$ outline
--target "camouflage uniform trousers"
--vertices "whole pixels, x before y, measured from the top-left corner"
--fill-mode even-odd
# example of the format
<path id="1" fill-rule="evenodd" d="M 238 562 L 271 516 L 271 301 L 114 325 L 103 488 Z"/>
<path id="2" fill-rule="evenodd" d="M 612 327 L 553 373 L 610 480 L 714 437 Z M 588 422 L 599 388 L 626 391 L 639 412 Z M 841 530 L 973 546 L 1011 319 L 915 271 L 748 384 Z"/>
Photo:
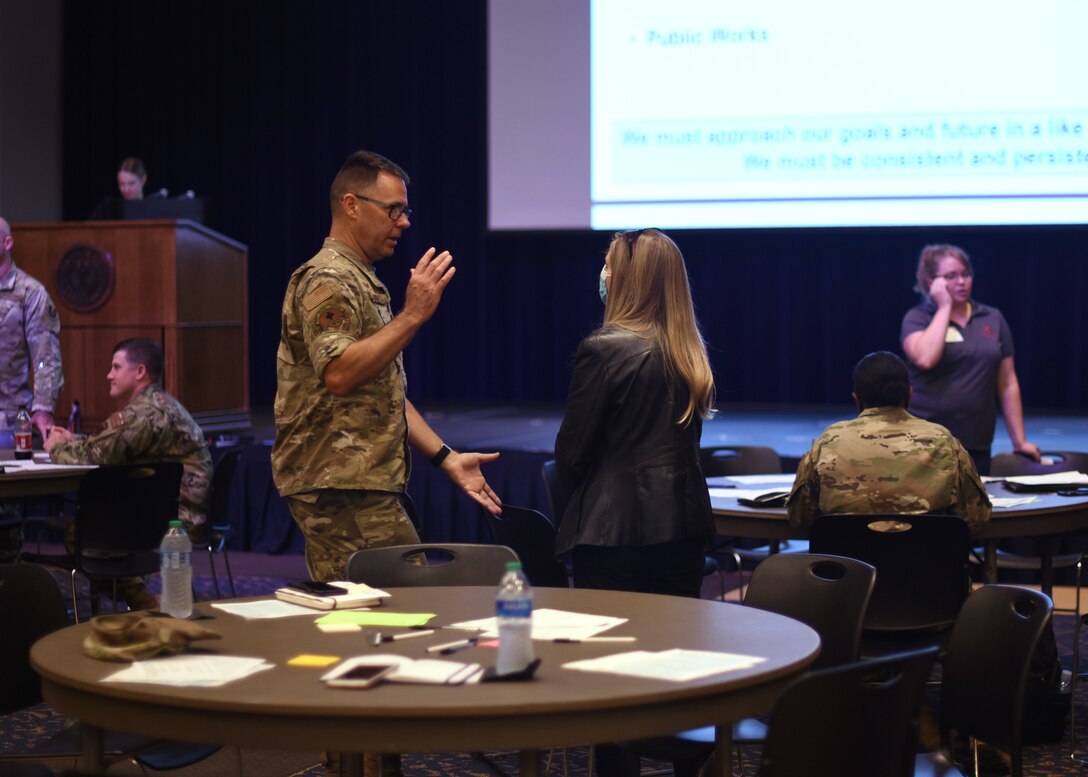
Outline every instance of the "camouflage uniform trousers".
<path id="1" fill-rule="evenodd" d="M 354 551 L 362 548 L 419 543 L 419 538 L 398 493 L 323 489 L 287 497 L 290 512 L 306 539 L 306 561 L 312 579 L 318 581 L 345 580 L 347 560 Z M 364 777 L 390 777 L 401 774 L 399 755 L 366 753 L 364 764 Z M 341 754 L 326 752 L 321 755 L 329 777 L 337 777 L 341 772 Z"/>
<path id="2" fill-rule="evenodd" d="M 306 541 L 306 562 L 312 579 L 316 581 L 345 580 L 347 560 L 354 551 L 364 548 L 419 543 L 419 537 L 398 494 L 389 492 L 323 489 L 287 496 L 289 508 Z"/>

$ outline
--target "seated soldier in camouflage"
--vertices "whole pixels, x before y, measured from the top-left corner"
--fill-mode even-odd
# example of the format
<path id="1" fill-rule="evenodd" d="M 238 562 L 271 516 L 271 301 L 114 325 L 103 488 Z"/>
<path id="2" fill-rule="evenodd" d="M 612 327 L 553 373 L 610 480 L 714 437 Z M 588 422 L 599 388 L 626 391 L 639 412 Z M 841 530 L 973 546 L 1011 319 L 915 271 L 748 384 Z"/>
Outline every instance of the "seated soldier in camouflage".
<path id="1" fill-rule="evenodd" d="M 887 513 L 918 514 L 939 512 L 958 515 L 976 533 L 991 517 L 990 501 L 970 456 L 952 434 L 942 426 L 915 417 L 907 411 L 911 393 L 908 371 L 902 359 L 889 352 L 877 352 L 860 359 L 854 370 L 854 398 L 860 415 L 856 419 L 835 423 L 828 427 L 802 458 L 787 505 L 790 524 L 805 528 L 820 515 L 829 513 L 874 514 Z"/>
<path id="2" fill-rule="evenodd" d="M 76 435 L 61 427 L 54 427 L 44 446 L 55 463 L 108 465 L 153 462 L 182 462 L 183 470 L 179 498 L 179 516 L 196 545 L 203 536 L 212 463 L 206 440 L 200 428 L 185 408 L 161 387 L 164 364 L 163 352 L 159 345 L 149 340 L 127 339 L 115 346 L 109 375 L 110 395 L 121 408 L 106 420 L 103 430 L 93 435 Z M 117 582 L 119 594 L 132 609 L 157 609 L 158 601 L 147 590 L 141 578 Z"/>

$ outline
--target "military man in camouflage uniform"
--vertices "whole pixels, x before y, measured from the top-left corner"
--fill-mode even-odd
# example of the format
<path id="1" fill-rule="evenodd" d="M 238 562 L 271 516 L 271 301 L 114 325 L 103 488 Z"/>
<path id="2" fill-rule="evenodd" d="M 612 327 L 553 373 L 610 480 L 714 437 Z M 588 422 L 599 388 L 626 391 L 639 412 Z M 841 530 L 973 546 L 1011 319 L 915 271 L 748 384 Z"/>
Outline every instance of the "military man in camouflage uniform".
<path id="1" fill-rule="evenodd" d="M 787 507 L 790 524 L 804 528 L 823 513 L 869 514 L 892 513 L 919 514 L 939 511 L 960 516 L 975 534 L 991 517 L 991 503 L 970 457 L 955 437 L 944 427 L 915 417 L 907 411 L 910 395 L 908 370 L 900 358 L 885 351 L 864 356 L 854 370 L 854 397 L 860 415 L 855 419 L 836 423 L 827 428 L 801 460 Z"/>
<path id="2" fill-rule="evenodd" d="M 19 409 L 25 406 L 32 415 L 32 420 L 44 440 L 53 422 L 53 410 L 63 384 L 59 336 L 60 324 L 57 312 L 47 291 L 41 283 L 16 267 L 10 252 L 14 242 L 8 222 L 0 217 L 0 415 L 0 428 L 12 428 Z M 30 387 L 30 365 L 34 371 L 33 392 Z"/>
<path id="3" fill-rule="evenodd" d="M 122 408 L 111 415 L 100 432 L 93 435 L 76 435 L 61 427 L 54 427 L 45 447 L 54 462 L 65 464 L 95 464 L 104 465 L 161 462 L 180 462 L 184 466 L 179 495 L 179 517 L 196 545 L 204 536 L 208 495 L 212 472 L 212 461 L 202 430 L 183 406 L 161 387 L 164 364 L 163 352 L 158 344 L 148 340 L 128 339 L 115 345 L 110 373 L 110 395 Z M 138 577 L 118 585 L 118 592 L 133 609 L 155 608 L 157 604 Z"/>
<path id="4" fill-rule="evenodd" d="M 409 444 L 424 454 L 480 505 L 497 514 L 502 503 L 484 479 L 480 465 L 498 458 L 498 454 L 457 453 L 446 446 L 405 396 L 406 382 L 401 353 L 421 326 L 432 316 L 454 272 L 450 252 L 428 249 L 412 271 L 401 313 L 392 315 L 388 290 L 375 273 L 375 264 L 393 254 L 398 238 L 410 227 L 406 172 L 378 154 L 360 150 L 350 155 L 331 186 L 332 227 L 320 252 L 296 270 L 289 281 L 282 310 L 281 339 L 277 357 L 276 438 L 272 453 L 273 478 L 305 537 L 308 569 L 315 580 L 343 580 L 348 556 L 359 548 L 419 542 L 403 504 L 410 468 Z"/>

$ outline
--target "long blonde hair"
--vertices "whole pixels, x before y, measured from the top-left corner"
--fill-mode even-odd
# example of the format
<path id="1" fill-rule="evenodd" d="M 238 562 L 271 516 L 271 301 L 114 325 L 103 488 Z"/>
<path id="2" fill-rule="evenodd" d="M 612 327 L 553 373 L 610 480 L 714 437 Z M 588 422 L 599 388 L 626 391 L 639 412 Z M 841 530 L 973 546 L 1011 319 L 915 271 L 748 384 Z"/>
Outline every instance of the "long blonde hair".
<path id="1" fill-rule="evenodd" d="M 712 415 L 715 398 L 713 377 L 705 346 L 694 312 L 688 277 L 681 252 L 668 236 L 656 229 L 616 233 L 608 252 L 608 264 L 611 272 L 603 325 L 617 327 L 655 340 L 661 348 L 667 375 L 680 377 L 689 387 L 688 403 L 677 423 L 686 426 L 696 415 L 705 419 Z"/>

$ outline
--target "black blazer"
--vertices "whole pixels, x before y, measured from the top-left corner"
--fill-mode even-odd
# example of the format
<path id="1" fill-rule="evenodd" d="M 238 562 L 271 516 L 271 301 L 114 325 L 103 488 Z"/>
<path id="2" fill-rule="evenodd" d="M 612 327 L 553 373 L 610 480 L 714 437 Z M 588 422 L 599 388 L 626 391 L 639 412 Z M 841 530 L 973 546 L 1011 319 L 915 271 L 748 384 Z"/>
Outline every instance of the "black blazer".
<path id="1" fill-rule="evenodd" d="M 641 546 L 714 535 L 714 525 L 709 496 L 700 463 L 699 450 L 702 423 L 698 416 L 684 427 L 676 423 L 688 399 L 688 388 L 680 379 L 668 380 L 661 351 L 656 342 L 617 328 L 605 328 L 582 341 L 577 354 L 566 410 L 556 443 L 556 464 L 561 488 L 571 495 L 559 525 L 556 553 L 566 552 L 576 545 L 613 546 Z"/>

